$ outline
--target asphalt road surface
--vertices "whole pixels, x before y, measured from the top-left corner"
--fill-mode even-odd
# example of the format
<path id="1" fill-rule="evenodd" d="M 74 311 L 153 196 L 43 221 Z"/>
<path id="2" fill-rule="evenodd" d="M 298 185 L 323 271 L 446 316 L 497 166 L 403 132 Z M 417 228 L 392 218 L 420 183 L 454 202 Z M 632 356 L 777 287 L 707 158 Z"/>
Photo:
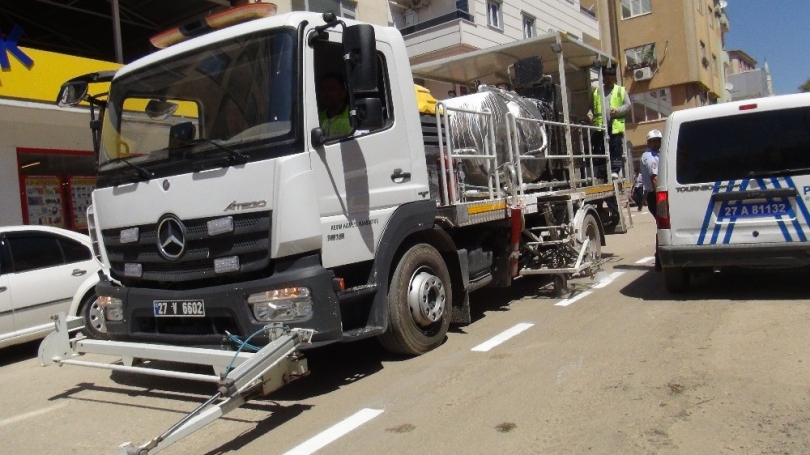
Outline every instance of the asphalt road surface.
<path id="1" fill-rule="evenodd" d="M 486 290 L 473 295 L 474 323 L 453 329 L 442 347 L 416 359 L 389 355 L 372 340 L 326 347 L 308 353 L 311 375 L 292 384 L 264 400 L 254 401 L 163 452 L 169 454 L 792 454 L 810 453 L 810 365 L 807 287 L 810 273 L 711 274 L 699 277 L 687 294 L 674 297 L 664 291 L 662 275 L 652 270 L 654 228 L 650 214 L 634 212 L 635 227 L 626 234 L 609 236 L 603 251 L 607 260 L 600 280 L 575 279 L 573 294 L 557 299 L 547 279 L 526 279 L 510 289 Z M 0 452 L 12 454 L 113 454 L 122 441 L 144 442 L 163 432 L 212 393 L 213 386 L 68 366 L 41 368 L 36 359 L 37 342 L 2 350 L 0 361 Z"/>

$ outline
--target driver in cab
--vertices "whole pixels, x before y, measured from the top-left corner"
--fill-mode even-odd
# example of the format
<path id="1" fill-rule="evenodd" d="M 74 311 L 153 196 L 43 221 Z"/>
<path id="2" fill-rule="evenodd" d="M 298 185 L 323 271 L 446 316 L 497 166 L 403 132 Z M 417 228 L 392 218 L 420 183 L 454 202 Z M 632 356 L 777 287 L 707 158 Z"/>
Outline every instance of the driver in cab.
<path id="1" fill-rule="evenodd" d="M 319 111 L 319 122 L 327 138 L 346 135 L 352 132 L 352 128 L 349 119 L 347 92 L 344 84 L 343 77 L 337 73 L 328 73 L 321 80 L 319 86 L 319 100 L 323 110 Z"/>

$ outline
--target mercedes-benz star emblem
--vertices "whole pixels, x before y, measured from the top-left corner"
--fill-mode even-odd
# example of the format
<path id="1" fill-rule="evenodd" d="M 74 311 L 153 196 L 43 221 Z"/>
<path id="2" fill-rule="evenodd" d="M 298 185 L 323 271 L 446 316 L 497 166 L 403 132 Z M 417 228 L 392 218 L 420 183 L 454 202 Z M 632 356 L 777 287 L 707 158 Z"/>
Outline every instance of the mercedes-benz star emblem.
<path id="1" fill-rule="evenodd" d="M 157 245 L 159 253 L 165 258 L 169 260 L 175 260 L 183 255 L 185 248 L 185 227 L 179 219 L 173 216 L 168 216 L 159 222 L 157 229 Z"/>

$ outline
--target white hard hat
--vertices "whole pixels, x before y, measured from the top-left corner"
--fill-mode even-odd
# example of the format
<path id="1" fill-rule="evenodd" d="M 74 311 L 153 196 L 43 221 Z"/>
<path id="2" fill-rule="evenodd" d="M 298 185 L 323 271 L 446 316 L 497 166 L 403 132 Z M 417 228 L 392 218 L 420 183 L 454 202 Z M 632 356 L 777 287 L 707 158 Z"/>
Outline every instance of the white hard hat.
<path id="1" fill-rule="evenodd" d="M 654 130 L 649 131 L 646 137 L 647 141 L 651 140 L 652 139 L 662 139 L 662 133 L 658 130 L 652 129 Z"/>

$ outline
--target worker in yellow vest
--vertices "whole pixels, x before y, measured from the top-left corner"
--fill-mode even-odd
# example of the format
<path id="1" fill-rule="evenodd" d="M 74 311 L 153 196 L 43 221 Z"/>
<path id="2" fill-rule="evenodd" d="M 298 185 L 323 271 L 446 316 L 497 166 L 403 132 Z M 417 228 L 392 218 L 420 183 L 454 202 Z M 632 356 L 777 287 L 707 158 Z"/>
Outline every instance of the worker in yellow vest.
<path id="1" fill-rule="evenodd" d="M 328 73 L 321 79 L 319 89 L 319 102 L 325 108 L 319 112 L 319 121 L 327 138 L 346 135 L 352 132 L 352 129 L 349 118 L 347 93 L 342 76 L 337 73 Z"/>
<path id="2" fill-rule="evenodd" d="M 586 115 L 594 126 L 603 127 L 602 112 L 602 105 L 609 105 L 607 129 L 611 169 L 615 179 L 623 168 L 623 159 L 625 123 L 625 118 L 631 107 L 630 101 L 625 88 L 616 84 L 616 66 L 602 67 L 604 100 L 599 100 L 598 89 L 594 89 L 591 99 L 591 109 Z M 605 154 L 603 131 L 597 131 L 592 136 L 593 154 Z M 606 178 L 606 166 L 601 166 L 597 171 L 597 178 Z"/>

